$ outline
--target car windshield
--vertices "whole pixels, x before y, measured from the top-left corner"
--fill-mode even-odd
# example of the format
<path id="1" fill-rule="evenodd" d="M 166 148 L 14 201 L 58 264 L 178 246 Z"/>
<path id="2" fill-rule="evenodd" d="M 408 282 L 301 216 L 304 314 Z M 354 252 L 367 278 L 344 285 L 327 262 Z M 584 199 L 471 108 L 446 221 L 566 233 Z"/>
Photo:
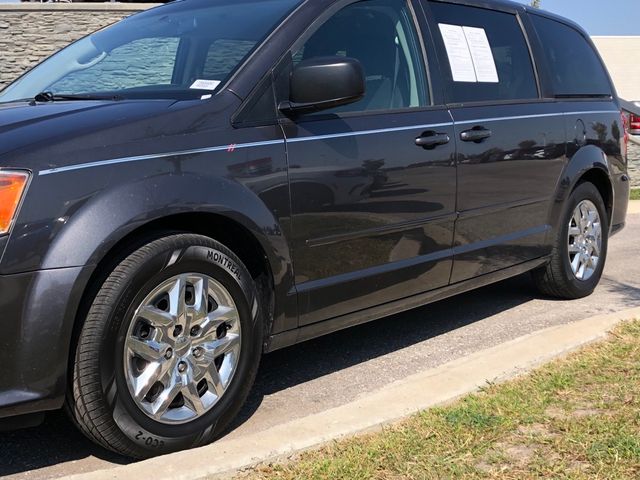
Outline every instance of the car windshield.
<path id="1" fill-rule="evenodd" d="M 210 94 L 226 81 L 244 60 L 301 0 L 184 0 L 171 3 L 133 16 L 76 42 L 48 59 L 9 86 L 0 93 L 0 103 L 31 99 L 40 93 L 47 92 L 47 98 L 76 96 L 80 99 L 103 98 L 134 98 L 195 99 Z"/>

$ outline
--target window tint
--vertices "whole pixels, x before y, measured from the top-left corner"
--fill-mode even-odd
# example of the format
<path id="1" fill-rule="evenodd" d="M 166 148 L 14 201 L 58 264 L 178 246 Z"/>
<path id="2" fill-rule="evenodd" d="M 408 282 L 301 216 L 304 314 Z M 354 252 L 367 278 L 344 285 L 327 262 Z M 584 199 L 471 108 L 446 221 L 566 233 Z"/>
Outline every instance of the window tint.
<path id="1" fill-rule="evenodd" d="M 352 4 L 339 11 L 319 28 L 300 48 L 293 52 L 294 65 L 301 61 L 316 57 L 335 55 L 354 58 L 360 61 L 364 69 L 366 77 L 366 95 L 361 101 L 327 111 L 331 113 L 419 107 L 428 104 L 425 69 L 421 50 L 411 13 L 405 0 L 367 0 Z"/>
<path id="2" fill-rule="evenodd" d="M 180 38 L 148 38 L 137 40 L 123 46 L 116 48 L 101 61 L 87 68 L 75 71 L 59 81 L 51 85 L 50 89 L 60 94 L 69 94 L 87 89 L 86 85 L 91 85 L 92 91 L 112 91 L 147 86 L 151 77 L 156 85 L 170 85 L 172 81 L 173 71 Z"/>
<path id="3" fill-rule="evenodd" d="M 46 60 L 0 93 L 0 103 L 31 98 L 40 93 L 88 95 L 112 93 L 124 98 L 151 99 L 159 98 L 176 99 L 197 99 L 218 89 L 242 63 L 243 59 L 263 41 L 302 0 L 190 0 L 169 2 L 162 6 L 139 13 L 77 41 Z"/>
<path id="4" fill-rule="evenodd" d="M 530 52 L 521 27 L 516 16 L 512 14 L 479 8 L 452 4 L 431 2 L 431 9 L 436 23 L 441 28 L 436 33 L 444 59 L 448 59 L 448 73 L 450 85 L 450 101 L 456 103 L 487 101 L 501 101 L 539 98 Z M 463 39 L 457 46 L 452 40 L 448 42 L 449 50 L 445 45 L 441 32 L 443 27 L 453 29 L 459 28 Z M 463 32 L 483 32 L 489 42 L 485 53 L 481 48 L 482 44 L 477 37 Z M 468 66 L 468 75 L 454 77 L 452 70 L 457 64 L 458 69 Z M 487 64 L 490 68 L 487 75 Z"/>
<path id="5" fill-rule="evenodd" d="M 612 89 L 609 80 L 601 63 L 594 50 L 581 33 L 567 25 L 536 15 L 531 15 L 532 20 L 542 43 L 550 70 L 549 75 L 552 81 L 555 94 L 559 96 L 575 96 L 612 95 Z"/>
<path id="6" fill-rule="evenodd" d="M 208 79 L 215 79 L 226 78 L 231 72 L 254 47 L 257 42 L 248 40 L 239 40 L 221 39 L 215 41 L 209 48 L 205 61 L 203 71 L 201 78 Z"/>

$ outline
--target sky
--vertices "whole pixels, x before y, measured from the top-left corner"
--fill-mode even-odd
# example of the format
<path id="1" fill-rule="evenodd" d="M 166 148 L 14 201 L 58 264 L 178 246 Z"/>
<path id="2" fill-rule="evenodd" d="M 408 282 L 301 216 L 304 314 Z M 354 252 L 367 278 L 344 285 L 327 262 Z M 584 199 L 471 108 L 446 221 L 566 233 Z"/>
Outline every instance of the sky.
<path id="1" fill-rule="evenodd" d="M 640 35 L 640 0 L 541 0 L 541 8 L 571 19 L 585 28 L 590 35 Z M 531 0 L 516 0 L 522 3 L 529 4 Z"/>

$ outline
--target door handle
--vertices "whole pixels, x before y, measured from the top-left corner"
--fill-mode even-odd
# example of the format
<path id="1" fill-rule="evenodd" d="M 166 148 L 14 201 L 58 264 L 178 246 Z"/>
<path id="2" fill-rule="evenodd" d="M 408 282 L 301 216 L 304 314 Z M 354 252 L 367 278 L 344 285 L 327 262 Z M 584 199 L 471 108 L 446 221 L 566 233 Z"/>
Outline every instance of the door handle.
<path id="1" fill-rule="evenodd" d="M 492 136 L 492 131 L 483 127 L 477 126 L 472 129 L 461 132 L 460 137 L 462 141 L 467 142 L 471 142 L 480 143 L 484 140 Z"/>
<path id="2" fill-rule="evenodd" d="M 420 136 L 415 139 L 415 144 L 426 149 L 432 149 L 438 146 L 447 144 L 450 142 L 450 138 L 448 134 L 440 133 L 433 131 L 427 131 Z"/>

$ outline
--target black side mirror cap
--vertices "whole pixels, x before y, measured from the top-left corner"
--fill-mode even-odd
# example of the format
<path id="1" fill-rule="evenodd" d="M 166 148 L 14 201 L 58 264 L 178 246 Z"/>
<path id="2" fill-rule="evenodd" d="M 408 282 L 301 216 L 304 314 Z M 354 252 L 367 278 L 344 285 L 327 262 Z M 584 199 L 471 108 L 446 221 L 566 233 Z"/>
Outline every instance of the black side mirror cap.
<path id="1" fill-rule="evenodd" d="M 364 97 L 366 89 L 364 69 L 359 61 L 353 58 L 333 56 L 331 57 L 315 57 L 302 61 L 294 68 L 290 78 L 290 100 L 279 103 L 279 109 L 286 114 L 294 115 L 319 111 L 356 102 Z"/>

